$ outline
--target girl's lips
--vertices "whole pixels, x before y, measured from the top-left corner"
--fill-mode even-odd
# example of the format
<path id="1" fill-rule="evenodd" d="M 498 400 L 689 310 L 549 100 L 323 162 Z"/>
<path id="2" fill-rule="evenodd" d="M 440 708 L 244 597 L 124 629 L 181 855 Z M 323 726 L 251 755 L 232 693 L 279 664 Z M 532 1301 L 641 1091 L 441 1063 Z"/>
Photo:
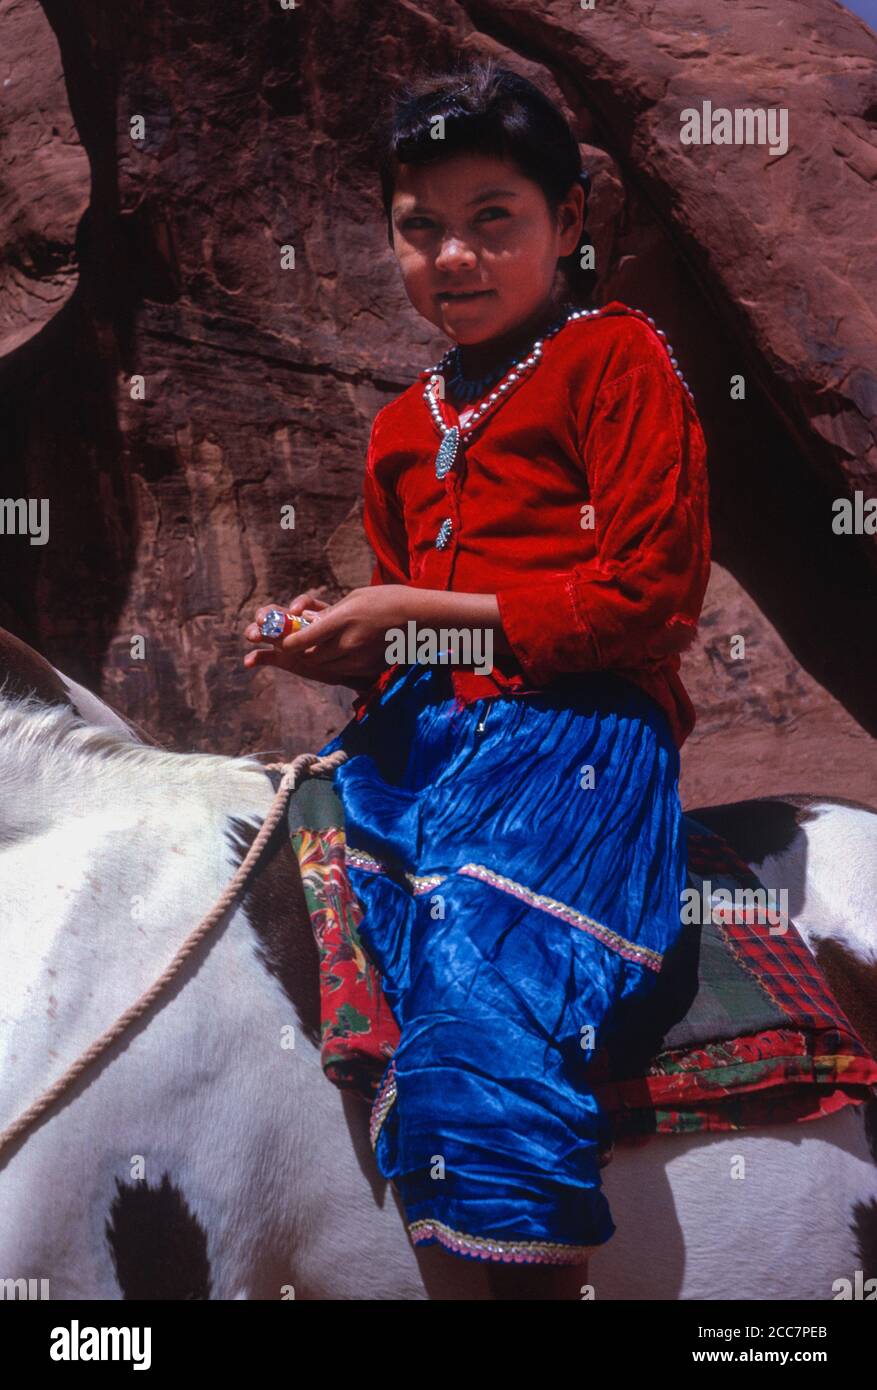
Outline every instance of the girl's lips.
<path id="1" fill-rule="evenodd" d="M 492 293 L 492 290 L 478 290 L 480 291 L 462 292 L 439 292 L 438 296 L 439 302 L 464 302 L 478 298 Z"/>

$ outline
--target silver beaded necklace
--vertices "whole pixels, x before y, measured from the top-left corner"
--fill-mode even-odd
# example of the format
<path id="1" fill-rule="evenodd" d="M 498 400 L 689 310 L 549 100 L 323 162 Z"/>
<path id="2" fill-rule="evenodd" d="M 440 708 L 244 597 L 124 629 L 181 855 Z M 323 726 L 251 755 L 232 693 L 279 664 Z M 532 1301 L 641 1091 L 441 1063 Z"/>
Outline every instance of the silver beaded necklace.
<path id="1" fill-rule="evenodd" d="M 462 445 L 507 396 L 520 381 L 533 372 L 541 359 L 544 344 L 571 321 L 598 316 L 605 313 L 605 309 L 577 309 L 567 306 L 560 319 L 534 342 L 527 355 L 515 360 L 504 378 L 476 407 L 465 425 L 446 425 L 438 405 L 438 387 L 454 360 L 457 348 L 451 348 L 429 372 L 423 396 L 441 439 L 435 459 L 435 477 L 441 481 L 463 457 Z M 640 310 L 626 308 L 611 313 L 632 313 L 648 322 L 663 341 L 672 366 L 693 402 L 693 396 L 663 331 L 656 328 L 655 320 Z M 442 522 L 435 540 L 436 549 L 444 549 L 449 542 L 453 523 L 449 516 Z"/>
<path id="2" fill-rule="evenodd" d="M 437 386 L 444 380 L 457 352 L 456 348 L 450 349 L 432 369 L 424 389 L 424 398 L 441 438 L 435 461 L 436 478 L 442 480 L 462 456 L 462 442 L 472 434 L 512 387 L 535 369 L 541 358 L 544 344 L 573 319 L 588 316 L 600 310 L 574 310 L 568 305 L 563 314 L 543 335 L 534 342 L 527 355 L 513 360 L 506 375 L 473 411 L 465 426 L 447 425 L 442 417 L 437 401 Z"/>
<path id="3" fill-rule="evenodd" d="M 606 309 L 575 309 L 567 304 L 562 317 L 534 342 L 528 354 L 514 361 L 504 379 L 475 408 L 464 425 L 446 425 L 438 406 L 438 386 L 452 362 L 456 347 L 451 347 L 435 367 L 429 368 L 429 376 L 424 387 L 424 399 L 441 438 L 435 458 L 435 477 L 442 481 L 463 455 L 463 443 L 507 397 L 507 393 L 539 366 L 544 344 L 575 318 L 595 318 L 606 313 Z M 613 309 L 612 313 L 634 314 L 652 325 L 670 356 L 670 364 L 694 404 L 694 397 L 662 328 L 657 328 L 654 319 L 640 309 L 629 309 L 626 305 L 623 309 Z M 448 544 L 453 527 L 453 517 L 445 517 L 435 538 L 436 549 L 443 550 Z"/>

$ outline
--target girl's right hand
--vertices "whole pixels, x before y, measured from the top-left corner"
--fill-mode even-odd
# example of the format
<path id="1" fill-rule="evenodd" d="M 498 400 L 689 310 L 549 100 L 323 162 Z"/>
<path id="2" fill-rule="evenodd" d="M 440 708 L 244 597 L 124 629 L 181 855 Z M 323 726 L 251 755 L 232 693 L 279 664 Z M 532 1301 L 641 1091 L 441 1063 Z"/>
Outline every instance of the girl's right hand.
<path id="1" fill-rule="evenodd" d="M 245 628 L 244 636 L 247 641 L 261 645 L 270 645 L 261 632 L 261 624 L 270 609 L 281 607 L 292 615 L 312 618 L 332 605 L 311 593 L 305 593 L 298 596 L 285 605 L 267 604 L 256 610 L 255 620 Z M 254 664 L 245 658 L 245 667 Z"/>
<path id="2" fill-rule="evenodd" d="M 285 610 L 295 616 L 310 615 L 318 612 L 333 605 L 310 593 L 306 593 L 298 596 L 285 605 Z M 272 605 L 266 605 L 263 609 L 257 610 L 260 615 L 264 615 Z M 257 621 L 261 622 L 262 618 L 259 616 Z"/>

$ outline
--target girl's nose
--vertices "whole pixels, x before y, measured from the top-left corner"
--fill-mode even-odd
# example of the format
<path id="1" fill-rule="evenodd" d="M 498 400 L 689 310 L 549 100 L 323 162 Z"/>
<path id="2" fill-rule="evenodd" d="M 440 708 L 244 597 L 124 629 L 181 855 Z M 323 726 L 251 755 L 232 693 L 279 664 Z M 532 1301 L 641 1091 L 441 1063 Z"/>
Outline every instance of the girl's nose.
<path id="1" fill-rule="evenodd" d="M 436 260 L 436 267 L 440 269 L 451 269 L 462 266 L 474 266 L 476 262 L 476 257 L 472 248 L 459 238 L 450 237 L 444 242 Z"/>

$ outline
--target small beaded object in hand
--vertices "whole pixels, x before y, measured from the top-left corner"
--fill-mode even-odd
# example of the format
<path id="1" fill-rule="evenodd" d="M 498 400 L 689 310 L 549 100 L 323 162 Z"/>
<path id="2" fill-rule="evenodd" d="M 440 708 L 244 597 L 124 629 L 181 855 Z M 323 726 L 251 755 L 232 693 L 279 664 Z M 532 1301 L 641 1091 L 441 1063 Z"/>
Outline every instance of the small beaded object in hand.
<path id="1" fill-rule="evenodd" d="M 486 378 L 477 382 L 467 382 L 461 373 L 459 348 L 451 348 L 431 371 L 424 388 L 424 399 L 441 438 L 435 461 L 436 478 L 442 480 L 462 457 L 462 445 L 498 407 L 512 388 L 533 372 L 541 359 L 544 343 L 572 321 L 607 315 L 605 309 L 575 309 L 567 305 L 562 316 L 532 346 L 527 355 L 503 364 Z M 438 403 L 438 386 L 442 380 L 448 380 L 462 398 L 474 399 L 507 368 L 507 374 L 475 408 L 464 426 L 445 424 Z M 622 312 L 634 314 L 649 323 L 664 342 L 671 365 L 693 401 L 693 396 L 663 331 L 656 328 L 654 319 L 637 309 L 611 310 L 613 316 Z M 449 542 L 453 524 L 452 517 L 443 519 L 435 540 L 436 549 L 444 549 Z"/>
<path id="2" fill-rule="evenodd" d="M 313 620 L 306 619 L 277 608 L 272 608 L 267 611 L 260 625 L 260 632 L 262 637 L 267 640 L 280 640 L 291 632 L 296 632 L 310 625 Z"/>

